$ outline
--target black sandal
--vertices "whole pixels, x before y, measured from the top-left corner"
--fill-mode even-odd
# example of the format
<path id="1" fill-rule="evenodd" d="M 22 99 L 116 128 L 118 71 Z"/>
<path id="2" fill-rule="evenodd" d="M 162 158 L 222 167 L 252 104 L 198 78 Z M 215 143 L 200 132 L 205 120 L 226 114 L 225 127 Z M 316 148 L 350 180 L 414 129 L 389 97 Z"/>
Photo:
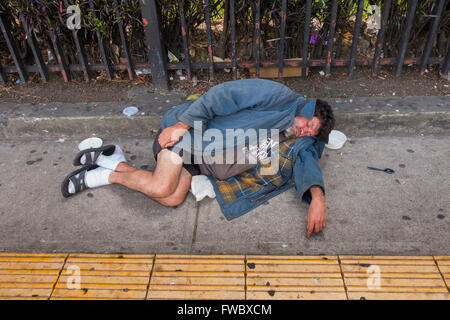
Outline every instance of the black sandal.
<path id="1" fill-rule="evenodd" d="M 96 161 L 101 154 L 106 155 L 104 156 L 109 156 L 113 154 L 115 150 L 115 145 L 107 145 L 97 148 L 92 148 L 83 150 L 79 152 L 76 156 L 73 161 L 73 165 L 76 166 L 84 165 L 87 166 L 95 164 Z M 80 160 L 83 155 L 85 155 L 85 163 L 81 164 Z M 91 153 L 94 152 L 94 156 L 92 159 Z"/>
<path id="2" fill-rule="evenodd" d="M 89 188 L 86 186 L 85 179 L 86 172 L 97 168 L 99 167 L 96 165 L 91 165 L 89 166 L 85 166 L 81 168 L 74 171 L 68 175 L 66 177 L 63 181 L 61 185 L 61 189 L 62 195 L 66 198 L 67 198 Z M 69 193 L 68 189 L 70 180 L 73 184 L 75 188 L 75 193 Z"/>

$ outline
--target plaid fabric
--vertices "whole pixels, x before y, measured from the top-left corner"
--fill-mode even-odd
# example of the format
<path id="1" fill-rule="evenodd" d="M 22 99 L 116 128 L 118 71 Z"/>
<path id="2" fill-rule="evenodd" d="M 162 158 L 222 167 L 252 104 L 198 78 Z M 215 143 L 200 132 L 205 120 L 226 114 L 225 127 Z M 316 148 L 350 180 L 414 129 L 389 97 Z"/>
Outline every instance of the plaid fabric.
<path id="1" fill-rule="evenodd" d="M 279 163 L 279 169 L 277 173 L 272 175 L 261 175 L 261 167 L 270 167 L 270 162 L 266 165 L 259 165 L 236 176 L 229 178 L 226 180 L 220 180 L 214 179 L 226 205 L 242 196 L 247 195 L 262 189 L 268 185 L 280 185 L 289 172 L 292 165 L 292 154 L 294 143 L 296 140 L 294 137 L 283 142 L 279 146 L 279 151 L 278 155 Z"/>

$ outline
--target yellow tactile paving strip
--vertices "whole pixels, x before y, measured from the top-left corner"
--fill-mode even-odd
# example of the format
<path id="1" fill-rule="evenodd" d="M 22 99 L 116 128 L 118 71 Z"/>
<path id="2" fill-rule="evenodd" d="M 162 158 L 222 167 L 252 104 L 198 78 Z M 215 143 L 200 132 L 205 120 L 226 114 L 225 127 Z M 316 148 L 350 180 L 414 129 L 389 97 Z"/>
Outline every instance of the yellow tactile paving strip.
<path id="1" fill-rule="evenodd" d="M 241 300 L 292 299 L 329 299 L 333 300 L 358 299 L 450 299 L 450 256 L 270 256 L 248 255 L 182 255 L 72 254 L 0 253 L 0 299 L 197 299 L 237 299 Z"/>

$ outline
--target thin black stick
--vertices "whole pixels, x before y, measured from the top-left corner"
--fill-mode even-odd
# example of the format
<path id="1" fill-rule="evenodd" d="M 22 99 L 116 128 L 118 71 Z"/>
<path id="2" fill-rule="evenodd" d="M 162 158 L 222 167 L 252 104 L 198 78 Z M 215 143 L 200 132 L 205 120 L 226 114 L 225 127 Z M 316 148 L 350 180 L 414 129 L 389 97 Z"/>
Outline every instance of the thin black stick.
<path id="1" fill-rule="evenodd" d="M 284 58 L 285 37 L 286 17 L 287 4 L 287 0 L 283 0 L 282 2 L 281 21 L 280 36 L 279 57 L 279 64 L 278 77 L 281 78 L 283 74 Z"/>
<path id="2" fill-rule="evenodd" d="M 206 27 L 208 46 L 209 67 L 210 73 L 210 80 L 214 80 L 214 64 L 212 46 L 211 24 L 210 18 L 209 1 L 210 0 L 204 0 L 204 12 Z"/>
<path id="3" fill-rule="evenodd" d="M 15 41 L 11 35 L 8 22 L 3 13 L 0 13 L 0 28 L 2 32 L 7 43 L 8 48 L 11 54 L 21 81 L 24 83 L 26 82 L 26 72 L 23 64 L 21 58 L 20 60 L 20 55 L 16 45 Z"/>
<path id="4" fill-rule="evenodd" d="M 420 75 L 423 75 L 426 67 L 428 63 L 428 59 L 430 55 L 437 30 L 445 1 L 446 0 L 437 0 L 436 6 L 434 11 L 433 14 L 434 18 L 429 32 L 427 37 L 427 41 L 425 47 L 421 60 L 420 66 L 419 67 L 419 71 Z"/>
<path id="5" fill-rule="evenodd" d="M 102 35 L 100 31 L 96 29 L 96 34 L 103 62 L 108 80 L 112 80 L 112 71 L 111 64 L 110 64 L 103 41 Z M 89 4 L 92 14 L 95 20 L 97 17 L 97 13 L 94 6 L 93 0 L 89 0 Z"/>
<path id="6" fill-rule="evenodd" d="M 258 79 L 259 78 L 260 72 L 260 51 L 261 33 L 260 26 L 261 28 L 261 23 L 260 10 L 261 0 L 257 0 L 256 3 L 255 24 L 255 35 L 256 55 L 256 60 L 255 75 Z"/>
<path id="7" fill-rule="evenodd" d="M 80 63 L 82 67 L 84 75 L 85 81 L 88 82 L 90 81 L 89 67 L 88 64 L 81 38 L 78 32 L 81 29 L 76 29 L 78 30 L 72 30 L 72 33 L 77 50 Z M 67 0 L 64 0 L 64 3 L 66 7 L 66 10 L 68 6 L 69 7 Z"/>
<path id="8" fill-rule="evenodd" d="M 232 52 L 232 66 L 233 80 L 237 80 L 237 70 L 236 49 L 236 26 L 234 4 L 234 0 L 230 0 L 230 20 L 231 32 Z"/>
<path id="9" fill-rule="evenodd" d="M 335 32 L 336 28 L 337 12 L 338 0 L 333 0 L 331 12 L 331 16 L 330 31 L 328 36 L 327 49 L 327 61 L 325 69 L 325 72 L 326 76 L 329 76 L 331 67 L 333 49 Z"/>
<path id="10" fill-rule="evenodd" d="M 417 4 L 417 0 L 410 0 L 408 4 L 408 8 L 407 19 L 404 32 L 403 32 L 398 56 L 398 60 L 396 70 L 396 74 L 397 76 L 401 74 L 402 69 L 406 51 L 407 50 L 408 42 L 410 37 L 410 33 L 413 23 Z"/>
<path id="11" fill-rule="evenodd" d="M 51 28 L 50 30 L 49 28 L 50 36 L 53 45 L 57 60 L 59 65 L 59 69 L 63 78 L 64 82 L 69 82 L 71 79 L 70 70 L 67 66 L 61 47 L 61 46 L 53 28 Z"/>
<path id="12" fill-rule="evenodd" d="M 309 38 L 311 14 L 312 0 L 307 0 L 305 12 L 305 25 L 304 29 L 303 46 L 303 54 L 302 58 L 303 62 L 302 74 L 303 78 L 306 78 L 306 72 L 308 64 L 308 54 Z"/>
<path id="13" fill-rule="evenodd" d="M 444 64 L 443 65 L 441 74 L 445 76 L 448 76 L 450 65 L 450 44 L 449 44 L 447 49 L 447 53 Z"/>
<path id="14" fill-rule="evenodd" d="M 7 78 L 5 73 L 1 64 L 0 65 L 0 82 L 4 84 L 8 83 L 7 82 Z"/>
<path id="15" fill-rule="evenodd" d="M 383 8 L 383 11 L 381 21 L 381 26 L 379 30 L 378 31 L 377 39 L 373 61 L 372 70 L 372 76 L 376 76 L 378 72 L 379 66 L 378 68 L 378 64 L 383 47 L 385 31 L 386 29 L 387 22 L 389 15 L 391 4 L 391 0 L 385 0 Z"/>
<path id="16" fill-rule="evenodd" d="M 185 61 L 187 72 L 187 76 L 188 80 L 191 80 L 192 74 L 191 64 L 190 60 L 189 45 L 185 16 L 184 7 L 184 1 L 182 0 L 179 3 L 180 18 L 181 24 L 181 31 L 183 40 L 183 44 L 185 56 Z"/>
<path id="17" fill-rule="evenodd" d="M 30 30 L 26 21 L 22 14 L 20 14 L 20 20 L 25 31 L 27 38 L 28 43 L 32 51 L 35 60 L 38 67 L 41 78 L 43 82 L 47 83 L 49 79 L 49 74 L 44 61 L 36 40 L 33 30 Z"/>
<path id="18" fill-rule="evenodd" d="M 359 2 L 357 14 L 353 36 L 353 37 L 350 60 L 349 73 L 350 78 L 353 74 L 353 70 L 355 65 L 355 60 L 357 51 L 358 41 L 360 30 L 362 18 L 362 15 L 364 7 L 364 0 L 359 0 Z"/>
<path id="19" fill-rule="evenodd" d="M 126 66 L 128 73 L 129 79 L 131 80 L 135 79 L 135 74 L 131 58 L 129 47 L 126 38 L 123 22 L 124 21 L 120 20 L 118 22 L 118 27 L 121 40 L 123 48 L 123 52 L 126 60 Z M 114 5 L 116 8 L 116 12 L 117 16 L 121 16 L 121 12 L 119 10 L 119 6 L 117 0 L 114 0 Z"/>

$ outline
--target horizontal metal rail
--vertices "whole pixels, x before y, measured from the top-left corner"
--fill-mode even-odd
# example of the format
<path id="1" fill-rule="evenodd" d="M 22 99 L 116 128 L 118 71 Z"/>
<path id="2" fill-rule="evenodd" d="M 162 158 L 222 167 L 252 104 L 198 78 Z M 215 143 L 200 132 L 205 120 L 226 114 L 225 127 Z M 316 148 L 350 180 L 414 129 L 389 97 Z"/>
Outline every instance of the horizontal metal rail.
<path id="1" fill-rule="evenodd" d="M 323 59 L 307 60 L 307 67 L 322 67 L 326 66 L 327 60 Z M 350 66 L 350 60 L 346 59 L 336 59 L 332 61 L 331 66 L 340 67 Z M 167 70 L 175 70 L 186 69 L 186 64 L 182 62 L 176 63 L 167 64 Z M 284 65 L 290 67 L 303 67 L 302 59 L 294 61 L 284 59 Z M 359 59 L 354 61 L 355 66 L 372 66 L 373 59 Z M 209 62 L 191 62 L 191 69 L 204 69 L 209 67 Z M 397 61 L 397 58 L 384 58 L 379 60 L 379 65 L 396 65 Z M 215 69 L 225 69 L 232 68 L 232 62 L 214 62 Z M 263 67 L 279 67 L 279 60 L 276 61 L 260 61 L 260 65 Z M 256 62 L 237 62 L 237 68 L 252 68 L 256 66 Z M 446 61 L 444 57 L 431 57 L 429 60 L 429 64 L 442 64 Z M 127 65 L 124 63 L 110 65 L 113 71 L 127 70 Z M 420 63 L 421 58 L 406 58 L 403 62 L 405 65 L 416 64 Z M 88 67 L 93 71 L 104 71 L 106 67 L 102 64 L 92 64 Z M 58 65 L 53 64 L 46 66 L 50 72 L 59 72 L 63 69 Z M 32 65 L 28 65 L 23 67 L 26 72 L 39 72 L 38 66 Z M 3 71 L 6 73 L 17 73 L 17 68 L 14 66 L 3 66 Z M 83 71 L 83 67 L 78 64 L 73 64 L 67 67 L 71 71 Z M 138 69 L 150 68 L 152 66 L 147 63 L 135 63 L 134 66 Z"/>

